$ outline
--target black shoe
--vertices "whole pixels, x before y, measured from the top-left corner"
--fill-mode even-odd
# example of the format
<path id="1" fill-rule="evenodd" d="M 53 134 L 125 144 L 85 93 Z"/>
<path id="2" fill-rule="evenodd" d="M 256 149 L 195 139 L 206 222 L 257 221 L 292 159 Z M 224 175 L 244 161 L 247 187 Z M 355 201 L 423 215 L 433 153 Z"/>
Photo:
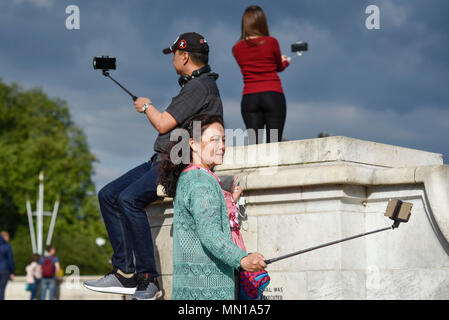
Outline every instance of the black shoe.
<path id="1" fill-rule="evenodd" d="M 133 300 L 155 300 L 163 296 L 162 290 L 160 290 L 158 282 L 156 278 L 150 277 L 148 273 L 138 273 L 137 276 L 137 288 L 135 292 L 132 297 Z"/>

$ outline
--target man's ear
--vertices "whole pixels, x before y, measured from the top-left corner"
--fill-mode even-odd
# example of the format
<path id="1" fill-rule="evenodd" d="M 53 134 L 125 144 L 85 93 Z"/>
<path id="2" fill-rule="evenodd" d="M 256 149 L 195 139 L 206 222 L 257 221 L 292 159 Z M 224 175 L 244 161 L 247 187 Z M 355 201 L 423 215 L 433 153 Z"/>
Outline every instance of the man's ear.
<path id="1" fill-rule="evenodd" d="M 189 61 L 190 59 L 190 56 L 188 52 L 187 51 L 183 51 L 182 53 L 183 57 L 182 55 L 182 61 L 185 66 Z"/>

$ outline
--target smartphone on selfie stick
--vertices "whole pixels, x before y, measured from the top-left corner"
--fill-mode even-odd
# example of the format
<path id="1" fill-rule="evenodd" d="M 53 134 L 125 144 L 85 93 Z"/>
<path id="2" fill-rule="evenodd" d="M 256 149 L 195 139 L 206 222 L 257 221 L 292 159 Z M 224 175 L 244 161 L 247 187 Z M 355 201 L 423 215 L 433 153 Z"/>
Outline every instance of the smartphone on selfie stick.
<path id="1" fill-rule="evenodd" d="M 138 98 L 120 84 L 120 83 L 110 76 L 109 71 L 110 70 L 116 70 L 116 59 L 115 57 L 103 56 L 97 56 L 93 58 L 93 66 L 95 70 L 99 69 L 102 70 L 102 74 L 106 77 L 108 77 L 112 80 L 128 94 L 135 102 Z"/>
<path id="2" fill-rule="evenodd" d="M 289 58 L 293 58 L 298 56 L 300 56 L 304 53 L 302 52 L 308 51 L 308 43 L 306 42 L 298 41 L 298 42 L 291 44 L 291 52 L 296 52 L 297 54 Z"/>

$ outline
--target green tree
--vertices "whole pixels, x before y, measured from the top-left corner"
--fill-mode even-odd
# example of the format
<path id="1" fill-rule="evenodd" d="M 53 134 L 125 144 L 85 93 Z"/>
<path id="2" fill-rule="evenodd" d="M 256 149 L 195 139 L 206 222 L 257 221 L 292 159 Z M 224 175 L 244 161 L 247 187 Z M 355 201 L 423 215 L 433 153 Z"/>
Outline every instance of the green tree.
<path id="1" fill-rule="evenodd" d="M 90 151 L 85 135 L 73 122 L 66 102 L 58 98 L 50 98 L 39 88 L 25 90 L 16 84 L 8 85 L 0 81 L 0 228 L 9 231 L 12 239 L 11 244 L 14 251 L 17 273 L 22 275 L 32 253 L 25 202 L 28 194 L 34 211 L 37 196 L 39 171 L 45 171 L 45 197 L 44 210 L 51 211 L 56 198 L 60 197 L 60 204 L 52 242 L 55 246 L 62 265 L 78 265 L 82 274 L 90 274 L 103 273 L 110 269 L 103 249 L 109 256 L 112 251 L 110 247 L 98 248 L 95 243 L 95 237 L 108 237 L 100 216 L 96 195 L 95 186 L 90 177 L 94 174 L 93 163 L 97 160 Z M 44 230 L 46 235 L 50 219 L 46 218 Z"/>

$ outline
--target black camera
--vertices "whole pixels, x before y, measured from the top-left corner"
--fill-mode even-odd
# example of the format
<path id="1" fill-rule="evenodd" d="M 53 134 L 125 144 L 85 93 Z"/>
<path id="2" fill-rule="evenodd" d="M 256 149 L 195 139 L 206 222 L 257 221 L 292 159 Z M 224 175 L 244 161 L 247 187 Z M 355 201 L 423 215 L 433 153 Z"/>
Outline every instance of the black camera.
<path id="1" fill-rule="evenodd" d="M 307 42 L 303 42 L 299 41 L 291 45 L 291 51 L 294 52 L 299 52 L 308 51 L 308 44 Z"/>
<path id="2" fill-rule="evenodd" d="M 93 58 L 93 65 L 94 69 L 109 70 L 116 70 L 116 59 L 115 57 L 103 56 L 97 56 Z"/>
<path id="3" fill-rule="evenodd" d="M 116 59 L 115 57 L 103 56 L 97 56 L 93 58 L 93 65 L 94 69 L 98 69 L 102 70 L 102 74 L 106 77 L 108 77 L 124 90 L 124 91 L 130 95 L 134 102 L 137 100 L 137 97 L 133 95 L 133 94 L 120 84 L 120 83 L 110 76 L 109 71 L 110 70 L 116 70 Z"/>

